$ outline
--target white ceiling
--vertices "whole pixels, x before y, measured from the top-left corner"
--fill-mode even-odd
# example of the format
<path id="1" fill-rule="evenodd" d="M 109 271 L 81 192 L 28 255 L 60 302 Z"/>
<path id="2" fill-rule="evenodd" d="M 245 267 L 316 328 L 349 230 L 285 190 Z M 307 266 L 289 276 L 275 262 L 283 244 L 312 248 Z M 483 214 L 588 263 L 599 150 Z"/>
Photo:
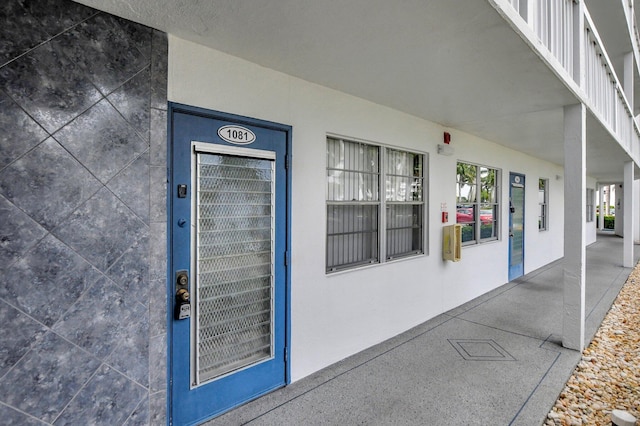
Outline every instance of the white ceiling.
<path id="1" fill-rule="evenodd" d="M 486 0 L 351 0 L 347 2 L 314 0 L 81 0 L 79 2 L 251 61 L 270 68 L 454 128 L 462 130 L 557 164 L 563 164 L 563 136 L 562 107 L 576 102 L 575 98 Z M 600 179 L 610 181 L 621 180 L 624 157 L 622 150 L 612 146 L 614 140 L 590 118 L 589 133 L 589 173 Z M 615 162 L 604 162 L 603 151 Z M 592 162 L 595 157 L 602 157 L 602 162 Z"/>

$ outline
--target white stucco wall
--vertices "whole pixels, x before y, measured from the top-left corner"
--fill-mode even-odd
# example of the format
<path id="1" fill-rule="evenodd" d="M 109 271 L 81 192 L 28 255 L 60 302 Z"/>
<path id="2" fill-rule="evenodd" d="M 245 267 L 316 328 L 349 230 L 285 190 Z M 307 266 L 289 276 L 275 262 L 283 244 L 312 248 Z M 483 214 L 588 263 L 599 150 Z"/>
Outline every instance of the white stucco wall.
<path id="1" fill-rule="evenodd" d="M 253 64 L 235 57 L 169 36 L 169 101 L 177 102 L 287 124 L 293 126 L 292 187 L 292 325 L 291 370 L 294 381 L 403 331 L 499 286 L 507 282 L 508 240 L 508 185 L 509 171 L 525 174 L 527 179 L 526 196 L 525 273 L 563 256 L 563 193 L 562 168 L 533 158 L 453 129 L 446 129 L 436 124 Z M 429 155 L 428 184 L 428 255 L 329 275 L 325 274 L 326 182 L 326 133 L 331 133 L 422 152 Z M 440 210 L 441 203 L 447 203 L 451 223 L 455 222 L 456 160 L 473 162 L 502 169 L 502 227 L 499 241 L 463 249 L 461 262 L 442 262 Z M 537 178 L 549 178 L 549 231 L 538 232 Z M 437 155 L 437 144 L 442 142 L 443 130 L 451 133 L 454 156 Z"/>

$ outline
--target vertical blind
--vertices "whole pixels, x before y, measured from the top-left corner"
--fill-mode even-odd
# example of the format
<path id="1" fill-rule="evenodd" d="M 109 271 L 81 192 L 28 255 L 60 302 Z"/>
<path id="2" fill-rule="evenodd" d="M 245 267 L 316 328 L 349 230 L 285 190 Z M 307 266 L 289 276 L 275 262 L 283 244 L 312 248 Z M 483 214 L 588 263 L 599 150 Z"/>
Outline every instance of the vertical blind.
<path id="1" fill-rule="evenodd" d="M 379 257 L 378 230 L 380 204 L 379 187 L 379 148 L 362 143 L 329 138 L 327 145 L 327 271 L 333 271 L 343 268 L 357 265 L 377 262 Z"/>
<path id="2" fill-rule="evenodd" d="M 423 198 L 423 155 L 391 149 L 387 149 L 386 155 L 387 163 L 385 178 L 386 188 L 386 209 L 387 213 L 386 224 L 386 258 L 391 259 L 411 254 L 421 253 L 423 249 L 423 211 L 424 207 Z"/>

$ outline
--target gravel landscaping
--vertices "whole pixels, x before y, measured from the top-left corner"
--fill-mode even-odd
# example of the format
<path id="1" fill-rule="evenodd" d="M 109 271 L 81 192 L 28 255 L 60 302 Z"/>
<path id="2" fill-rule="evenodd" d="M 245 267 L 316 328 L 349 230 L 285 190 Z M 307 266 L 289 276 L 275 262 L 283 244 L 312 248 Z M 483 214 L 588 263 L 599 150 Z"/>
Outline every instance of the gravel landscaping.
<path id="1" fill-rule="evenodd" d="M 611 425 L 611 410 L 624 410 L 640 420 L 640 266 L 636 266 L 611 307 L 590 345 L 584 350 L 582 358 L 544 422 L 544 426 L 567 425 Z"/>

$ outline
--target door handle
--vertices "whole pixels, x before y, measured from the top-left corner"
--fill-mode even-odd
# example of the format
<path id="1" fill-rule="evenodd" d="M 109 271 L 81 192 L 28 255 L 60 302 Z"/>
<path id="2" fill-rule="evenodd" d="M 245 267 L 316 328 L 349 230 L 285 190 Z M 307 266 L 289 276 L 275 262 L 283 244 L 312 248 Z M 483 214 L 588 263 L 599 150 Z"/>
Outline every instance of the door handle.
<path id="1" fill-rule="evenodd" d="M 191 309 L 190 302 L 189 286 L 188 271 L 184 270 L 176 271 L 176 278 L 175 307 L 174 316 L 176 320 L 180 320 L 190 318 Z"/>

